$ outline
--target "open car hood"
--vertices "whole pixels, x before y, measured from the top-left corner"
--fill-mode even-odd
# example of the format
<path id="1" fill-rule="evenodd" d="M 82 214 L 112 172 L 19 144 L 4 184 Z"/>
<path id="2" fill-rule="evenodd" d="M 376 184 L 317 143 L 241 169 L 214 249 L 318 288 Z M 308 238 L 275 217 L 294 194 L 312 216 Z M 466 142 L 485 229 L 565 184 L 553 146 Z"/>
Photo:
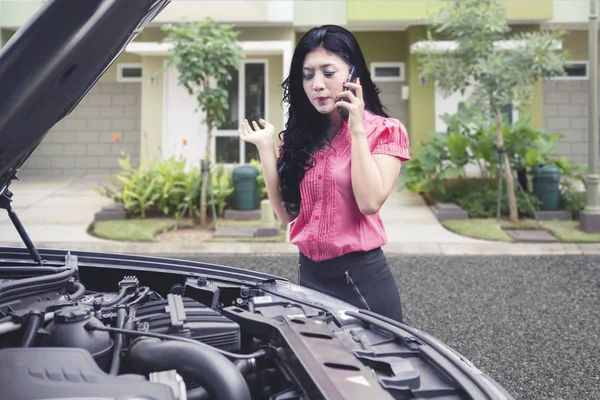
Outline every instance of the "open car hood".
<path id="1" fill-rule="evenodd" d="M 52 127 L 70 113 L 130 42 L 171 0 L 92 0 L 78 1 L 50 0 L 15 35 L 0 53 L 0 186 L 0 195 L 4 192 L 20 167 L 41 142 Z"/>

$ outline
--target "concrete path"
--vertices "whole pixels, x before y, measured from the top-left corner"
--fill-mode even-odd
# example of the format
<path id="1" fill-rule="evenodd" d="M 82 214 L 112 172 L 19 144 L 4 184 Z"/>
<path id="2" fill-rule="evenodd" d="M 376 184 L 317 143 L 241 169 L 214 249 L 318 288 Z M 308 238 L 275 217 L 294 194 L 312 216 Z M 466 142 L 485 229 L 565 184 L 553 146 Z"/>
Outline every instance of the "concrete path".
<path id="1" fill-rule="evenodd" d="M 59 242 L 70 244 L 94 242 L 105 242 L 90 235 L 86 231 L 96 212 L 112 202 L 102 197 L 92 189 L 101 183 L 106 181 L 106 177 L 88 176 L 81 178 L 73 177 L 69 178 L 61 177 L 36 177 L 21 177 L 19 181 L 13 181 L 10 189 L 13 193 L 12 206 L 25 228 L 34 243 Z M 0 210 L 0 239 L 1 243 L 20 242 L 21 238 L 10 220 L 5 210 Z"/>
<path id="2" fill-rule="evenodd" d="M 407 190 L 401 190 L 395 189 L 381 209 L 380 214 L 384 222 L 388 236 L 389 244 L 408 243 L 461 243 L 466 244 L 487 243 L 489 242 L 460 236 L 444 228 L 439 222 L 429 207 L 422 198 L 422 197 Z"/>
<path id="3" fill-rule="evenodd" d="M 56 248 L 88 251 L 119 252 L 145 254 L 199 254 L 208 253 L 229 254 L 233 253 L 258 254 L 298 253 L 296 247 L 288 243 L 201 243 L 196 242 L 184 243 L 123 243 L 95 238 L 87 233 L 88 226 L 93 221 L 94 213 L 110 203 L 109 199 L 102 198 L 93 188 L 107 182 L 105 176 L 56 177 L 21 176 L 19 181 L 12 182 L 11 189 L 14 194 L 12 205 L 34 244 L 39 248 Z M 600 254 L 600 244 L 519 244 L 494 242 L 471 239 L 454 234 L 440 225 L 430 209 L 419 196 L 404 190 L 395 190 L 380 211 L 388 233 L 388 243 L 385 247 L 386 253 L 403 254 L 442 254 L 455 255 L 478 254 L 521 254 L 525 255 L 562 254 Z M 0 210 L 0 246 L 24 247 L 21 239 L 4 210 Z"/>

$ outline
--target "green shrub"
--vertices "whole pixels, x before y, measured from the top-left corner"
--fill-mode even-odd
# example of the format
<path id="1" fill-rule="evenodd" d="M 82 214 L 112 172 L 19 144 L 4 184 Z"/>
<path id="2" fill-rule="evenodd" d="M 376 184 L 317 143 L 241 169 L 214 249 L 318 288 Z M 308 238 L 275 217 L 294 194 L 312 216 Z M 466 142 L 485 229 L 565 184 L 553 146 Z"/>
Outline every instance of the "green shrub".
<path id="1" fill-rule="evenodd" d="M 157 177 L 155 171 L 146 164 L 143 160 L 137 168 L 132 166 L 128 155 L 118 161 L 121 170 L 116 176 L 117 183 L 113 183 L 113 187 L 107 186 L 103 186 L 98 189 L 99 193 L 103 196 L 113 200 L 116 204 L 122 204 L 129 216 L 140 216 L 145 219 L 147 212 L 154 207 L 160 195 L 160 190 L 157 185 Z"/>
<path id="2" fill-rule="evenodd" d="M 172 157 L 156 165 L 154 173 L 156 178 L 157 190 L 156 208 L 165 215 L 171 215 L 177 212 L 181 204 L 185 202 L 186 195 L 192 191 L 195 183 L 192 179 L 186 180 L 185 165 L 185 160 Z M 194 177 L 192 173 L 190 177 Z"/>
<path id="3" fill-rule="evenodd" d="M 145 218 L 151 215 L 180 217 L 183 212 L 190 217 L 195 217 L 199 215 L 200 208 L 199 204 L 201 184 L 201 173 L 198 167 L 187 168 L 185 159 L 172 157 L 162 161 L 149 164 L 143 160 L 138 167 L 132 166 L 129 155 L 125 156 L 119 160 L 120 171 L 116 174 L 115 179 L 110 185 L 102 186 L 96 189 L 101 195 L 123 205 L 129 217 L 138 217 Z M 232 175 L 233 169 L 225 168 L 220 163 L 211 167 L 211 180 L 208 189 L 209 196 L 208 206 L 215 205 L 218 216 L 222 216 L 225 210 L 231 202 L 234 189 Z M 257 168 L 259 172 L 257 179 L 259 201 L 267 198 L 267 194 L 260 162 L 253 160 L 249 163 Z"/>
<path id="4" fill-rule="evenodd" d="M 209 186 L 209 194 L 212 189 L 212 195 L 208 197 L 210 198 L 209 205 L 215 205 L 217 209 L 217 215 L 222 216 L 234 190 L 232 176 L 232 170 L 225 170 L 222 165 L 214 165 L 211 171 L 212 187 Z"/>
<path id="5" fill-rule="evenodd" d="M 497 213 L 498 189 L 498 184 L 497 180 L 481 178 L 483 179 L 459 179 L 449 183 L 443 192 L 434 193 L 430 201 L 435 203 L 442 202 L 455 203 L 468 212 L 470 218 L 495 218 Z M 525 193 L 517 189 L 516 195 L 518 212 L 520 217 L 526 218 L 530 218 L 534 217 L 534 212 L 541 209 L 541 203 L 532 193 Z M 500 209 L 502 217 L 509 215 L 509 207 L 505 188 L 503 186 Z"/>
<path id="6" fill-rule="evenodd" d="M 98 188 L 98 192 L 103 196 L 112 199 L 115 203 L 123 205 L 129 217 L 138 217 L 145 218 L 150 215 L 179 216 L 184 211 L 191 216 L 197 215 L 199 198 L 199 183 L 201 176 L 198 168 L 192 168 L 186 171 L 184 159 L 172 157 L 163 161 L 150 164 L 143 160 L 138 167 L 132 166 L 129 155 L 119 159 L 120 172 L 115 175 L 116 181 L 109 185 Z"/>
<path id="7" fill-rule="evenodd" d="M 579 212 L 585 208 L 587 200 L 587 195 L 585 191 L 579 191 L 574 188 L 571 184 L 564 184 L 561 189 L 560 198 L 561 206 L 563 209 L 572 213 L 572 217 L 575 221 L 579 219 Z"/>
<path id="8" fill-rule="evenodd" d="M 481 120 L 470 104 L 461 102 L 455 114 L 446 114 L 441 117 L 448 127 L 446 132 L 430 132 L 428 141 L 419 142 L 420 152 L 403 165 L 401 180 L 404 187 L 415 193 L 421 193 L 428 197 L 431 193 L 439 193 L 444 191 L 448 183 L 460 178 L 466 178 L 465 169 L 466 165 L 477 165 L 481 171 L 482 178 L 497 180 L 498 173 L 499 156 L 496 145 L 496 124 Z M 531 128 L 531 116 L 526 115 L 511 124 L 506 120 L 503 127 L 504 146 L 513 172 L 524 170 L 530 178 L 532 168 L 544 164 L 553 164 L 558 167 L 562 178 L 582 180 L 586 165 L 573 165 L 567 158 L 559 156 L 556 152 L 557 141 L 564 135 Z"/>
<path id="9" fill-rule="evenodd" d="M 252 159 L 249 164 L 254 167 L 259 171 L 259 175 L 257 177 L 258 192 L 259 202 L 263 200 L 268 198 L 262 167 L 260 161 Z"/>

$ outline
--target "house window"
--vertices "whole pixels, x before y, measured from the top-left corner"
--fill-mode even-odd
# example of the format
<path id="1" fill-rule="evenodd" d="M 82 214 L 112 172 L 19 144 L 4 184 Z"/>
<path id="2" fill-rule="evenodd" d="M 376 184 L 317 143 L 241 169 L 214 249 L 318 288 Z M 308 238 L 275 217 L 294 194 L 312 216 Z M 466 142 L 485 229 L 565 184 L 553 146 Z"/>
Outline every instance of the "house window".
<path id="1" fill-rule="evenodd" d="M 229 95 L 229 107 L 224 124 L 215 131 L 213 142 L 213 156 L 218 164 L 249 163 L 252 159 L 259 160 L 258 152 L 255 145 L 249 144 L 240 140 L 238 130 L 240 123 L 245 119 L 258 122 L 259 118 L 268 119 L 267 106 L 268 102 L 267 95 L 268 91 L 266 80 L 268 73 L 267 69 L 268 65 L 266 60 L 246 60 L 241 63 L 241 69 L 231 71 L 232 79 L 224 85 Z"/>
<path id="2" fill-rule="evenodd" d="M 508 104 L 501 108 L 501 114 L 507 118 L 508 119 L 508 123 L 512 125 L 515 121 L 513 120 L 514 114 L 513 104 Z"/>
<path id="3" fill-rule="evenodd" d="M 141 82 L 142 78 L 142 64 L 135 64 L 119 63 L 117 66 L 117 82 Z"/>
<path id="4" fill-rule="evenodd" d="M 553 78 L 555 80 L 589 80 L 588 69 L 589 65 L 588 61 L 571 61 L 567 63 L 564 69 L 566 74 L 567 75 Z"/>
<path id="5" fill-rule="evenodd" d="M 405 64 L 401 62 L 372 62 L 370 65 L 370 71 L 373 82 L 401 82 L 405 80 Z"/>

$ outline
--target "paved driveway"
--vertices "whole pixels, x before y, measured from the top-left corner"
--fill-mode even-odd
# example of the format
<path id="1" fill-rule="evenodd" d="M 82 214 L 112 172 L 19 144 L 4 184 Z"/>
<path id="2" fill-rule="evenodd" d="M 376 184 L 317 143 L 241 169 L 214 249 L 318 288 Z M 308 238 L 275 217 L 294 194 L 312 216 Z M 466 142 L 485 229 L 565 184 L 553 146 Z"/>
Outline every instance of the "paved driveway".
<path id="1" fill-rule="evenodd" d="M 110 204 L 109 200 L 101 197 L 93 188 L 108 181 L 106 176 L 65 177 L 55 177 L 25 176 L 13 182 L 10 188 L 13 193 L 12 206 L 30 236 L 35 242 L 39 241 L 44 242 L 49 241 L 71 243 L 95 241 L 99 240 L 87 234 L 86 229 L 93 220 L 95 212 L 99 211 L 103 206 Z M 0 239 L 4 242 L 20 241 L 20 237 L 14 228 L 5 210 L 0 210 Z"/>

